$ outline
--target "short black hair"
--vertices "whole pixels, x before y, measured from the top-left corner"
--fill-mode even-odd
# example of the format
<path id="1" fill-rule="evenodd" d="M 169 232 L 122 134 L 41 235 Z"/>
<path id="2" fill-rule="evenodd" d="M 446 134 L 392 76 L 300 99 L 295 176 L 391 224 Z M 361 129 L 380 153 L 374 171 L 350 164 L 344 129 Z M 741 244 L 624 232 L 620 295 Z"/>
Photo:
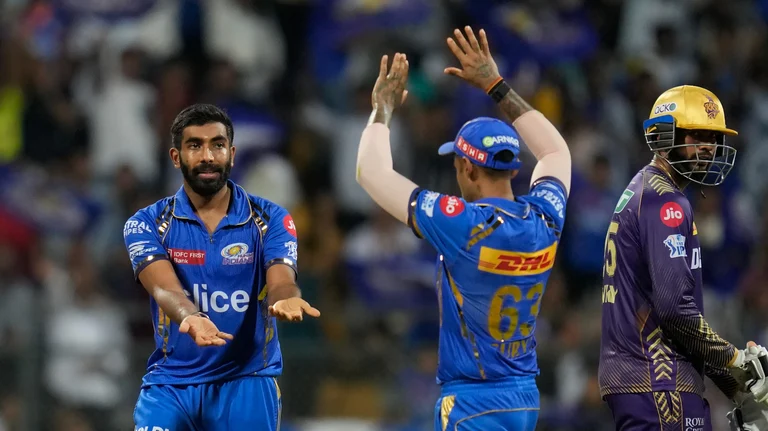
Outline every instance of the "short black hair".
<path id="1" fill-rule="evenodd" d="M 212 123 L 220 123 L 224 125 L 227 131 L 227 136 L 232 146 L 234 133 L 232 121 L 222 109 L 210 104 L 194 104 L 182 110 L 176 117 L 171 127 L 171 134 L 173 145 L 176 149 L 180 149 L 184 129 L 190 126 L 200 126 Z"/>
<path id="2" fill-rule="evenodd" d="M 494 180 L 505 180 L 510 179 L 513 175 L 514 170 L 501 170 L 493 168 L 487 167 L 480 167 L 485 174 L 485 175 Z M 495 154 L 493 158 L 494 161 L 499 161 L 503 163 L 508 163 L 512 162 L 516 158 L 513 152 L 509 150 L 502 150 Z"/>
<path id="3" fill-rule="evenodd" d="M 493 180 L 505 180 L 513 178 L 516 170 L 501 170 L 489 167 L 474 165 L 488 177 Z M 513 152 L 509 150 L 502 150 L 495 154 L 493 158 L 494 161 L 499 161 L 505 163 L 511 162 L 516 158 Z M 463 156 L 456 154 L 455 157 L 463 157 Z"/>

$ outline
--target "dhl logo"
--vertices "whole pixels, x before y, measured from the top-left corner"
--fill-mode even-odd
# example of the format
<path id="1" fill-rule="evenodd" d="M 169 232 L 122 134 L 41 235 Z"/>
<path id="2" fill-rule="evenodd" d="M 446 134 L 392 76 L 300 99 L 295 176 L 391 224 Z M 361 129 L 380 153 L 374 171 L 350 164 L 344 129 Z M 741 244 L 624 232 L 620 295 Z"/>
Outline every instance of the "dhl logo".
<path id="1" fill-rule="evenodd" d="M 483 246 L 481 248 L 478 267 L 481 271 L 504 275 L 520 276 L 527 275 L 535 275 L 545 272 L 553 267 L 557 244 L 555 241 L 548 247 L 542 250 L 531 252 L 516 252 L 501 250 Z"/>

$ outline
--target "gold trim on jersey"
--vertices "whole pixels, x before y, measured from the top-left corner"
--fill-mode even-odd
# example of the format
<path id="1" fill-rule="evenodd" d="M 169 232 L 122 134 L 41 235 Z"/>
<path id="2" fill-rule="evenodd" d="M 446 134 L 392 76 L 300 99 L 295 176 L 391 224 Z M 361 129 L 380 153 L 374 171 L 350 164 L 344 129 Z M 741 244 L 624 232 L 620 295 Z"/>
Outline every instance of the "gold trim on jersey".
<path id="1" fill-rule="evenodd" d="M 472 348 L 474 357 L 480 374 L 481 379 L 485 380 L 486 377 L 484 369 L 480 360 L 479 353 L 474 334 L 469 330 L 465 320 L 462 308 L 463 304 L 463 297 L 444 263 L 443 266 L 450 286 L 458 305 L 457 309 L 459 317 L 462 335 L 464 337 L 468 340 Z"/>
<path id="2" fill-rule="evenodd" d="M 158 304 L 158 320 L 157 333 L 163 338 L 162 351 L 164 356 L 164 360 L 168 359 L 167 358 L 167 350 L 170 332 L 171 319 L 165 313 L 162 308 Z"/>
<path id="3" fill-rule="evenodd" d="M 455 406 L 455 395 L 450 395 L 442 398 L 441 403 L 440 417 L 441 419 L 441 427 L 443 431 L 446 431 L 447 426 L 449 421 L 449 417 Z"/>
<path id="4" fill-rule="evenodd" d="M 666 380 L 671 381 L 673 371 L 672 366 L 673 364 L 670 355 L 674 352 L 663 342 L 663 333 L 660 327 L 654 330 L 646 337 L 646 341 L 650 344 L 648 348 L 648 352 L 652 361 L 653 371 L 656 375 L 654 381 L 658 382 Z"/>
<path id="5" fill-rule="evenodd" d="M 660 195 L 668 193 L 674 193 L 675 190 L 673 186 L 670 185 L 666 179 L 661 176 L 657 174 L 653 174 L 649 180 L 648 179 L 648 184 Z"/>

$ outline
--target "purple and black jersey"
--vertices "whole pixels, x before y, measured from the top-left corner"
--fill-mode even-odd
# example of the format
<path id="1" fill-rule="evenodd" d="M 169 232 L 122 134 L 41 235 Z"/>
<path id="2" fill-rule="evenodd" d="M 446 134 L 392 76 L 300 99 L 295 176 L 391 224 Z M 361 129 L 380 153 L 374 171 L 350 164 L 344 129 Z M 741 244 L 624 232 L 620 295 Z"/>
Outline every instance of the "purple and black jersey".
<path id="1" fill-rule="evenodd" d="M 648 165 L 634 177 L 618 202 L 606 235 L 602 293 L 602 336 L 599 375 L 601 395 L 666 391 L 691 392 L 701 395 L 704 390 L 703 375 L 707 375 L 725 392 L 735 391 L 737 386 L 725 368 L 735 356 L 736 348 L 713 332 L 703 317 L 703 298 L 701 268 L 701 253 L 691 206 L 686 197 L 660 169 Z"/>

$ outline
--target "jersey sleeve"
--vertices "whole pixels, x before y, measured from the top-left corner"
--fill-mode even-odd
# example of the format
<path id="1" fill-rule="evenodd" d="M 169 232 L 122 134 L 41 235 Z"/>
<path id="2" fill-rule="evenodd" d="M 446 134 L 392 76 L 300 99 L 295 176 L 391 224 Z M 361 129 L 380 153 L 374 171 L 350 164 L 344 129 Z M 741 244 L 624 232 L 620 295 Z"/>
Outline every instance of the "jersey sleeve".
<path id="1" fill-rule="evenodd" d="M 558 231 L 562 232 L 565 221 L 565 216 L 567 197 L 567 193 L 565 187 L 561 181 L 553 177 L 543 177 L 538 179 L 531 186 L 527 201 L 531 204 L 537 207 L 552 219 Z"/>
<path id="2" fill-rule="evenodd" d="M 296 228 L 292 217 L 287 210 L 281 207 L 274 205 L 270 215 L 268 226 L 263 240 L 264 256 L 264 270 L 276 264 L 286 264 L 298 273 L 297 265 L 298 263 L 298 241 Z"/>
<path id="3" fill-rule="evenodd" d="M 457 257 L 466 242 L 473 222 L 472 217 L 472 206 L 468 205 L 463 199 L 457 197 L 417 188 L 412 194 L 409 203 L 408 224 L 417 237 L 427 240 L 446 260 L 451 261 Z"/>
<path id="4" fill-rule="evenodd" d="M 694 357 L 713 367 L 727 367 L 736 355 L 736 348 L 716 334 L 705 320 L 694 299 L 696 286 L 689 262 L 689 240 L 693 234 L 692 213 L 688 201 L 681 194 L 669 194 L 668 198 L 663 195 L 650 195 L 645 197 L 640 209 L 640 230 L 644 245 L 644 253 L 649 267 L 652 284 L 652 303 L 664 330 L 675 342 L 682 346 Z"/>
<path id="5" fill-rule="evenodd" d="M 155 261 L 169 259 L 166 251 L 162 244 L 156 225 L 146 209 L 139 211 L 127 220 L 124 226 L 124 242 L 127 249 L 134 273 L 135 280 L 137 280 L 142 270 Z"/>
<path id="6" fill-rule="evenodd" d="M 723 367 L 712 367 L 705 364 L 705 374 L 721 391 L 727 398 L 732 399 L 741 389 L 741 385 L 733 376 L 727 368 Z"/>

